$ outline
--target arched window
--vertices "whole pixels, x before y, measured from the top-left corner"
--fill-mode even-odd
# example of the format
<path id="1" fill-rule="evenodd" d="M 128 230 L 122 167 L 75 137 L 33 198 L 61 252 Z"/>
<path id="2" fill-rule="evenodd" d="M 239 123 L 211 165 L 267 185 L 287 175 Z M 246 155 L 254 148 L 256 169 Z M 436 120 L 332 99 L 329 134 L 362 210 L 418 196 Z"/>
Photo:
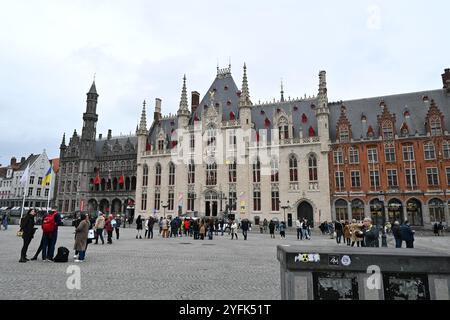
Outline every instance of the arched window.
<path id="1" fill-rule="evenodd" d="M 425 160 L 434 160 L 436 157 L 434 144 L 431 142 L 429 142 L 424 145 L 424 152 Z"/>
<path id="2" fill-rule="evenodd" d="M 215 149 L 216 145 L 216 129 L 213 127 L 209 127 L 207 130 L 207 146 L 210 148 Z"/>
<path id="3" fill-rule="evenodd" d="M 158 164 L 160 163 L 156 164 L 155 171 L 155 184 L 156 186 L 160 186 L 161 184 L 161 175 L 162 169 L 160 164 Z"/>
<path id="4" fill-rule="evenodd" d="M 273 158 L 271 161 L 271 182 L 279 182 L 279 165 L 278 160 L 277 158 Z"/>
<path id="5" fill-rule="evenodd" d="M 148 187 L 148 168 L 147 164 L 144 164 L 143 169 L 143 179 L 142 186 L 146 187 L 147 185 Z"/>
<path id="6" fill-rule="evenodd" d="M 393 125 L 391 121 L 384 121 L 382 125 L 382 135 L 384 139 L 392 139 L 393 137 Z"/>
<path id="7" fill-rule="evenodd" d="M 288 123 L 286 119 L 287 118 L 281 117 L 279 121 L 279 136 L 280 140 L 285 139 L 289 139 L 289 128 Z"/>
<path id="8" fill-rule="evenodd" d="M 253 164 L 253 181 L 254 183 L 258 183 L 261 182 L 261 164 L 259 158 L 257 158 L 255 162 Z"/>
<path id="9" fill-rule="evenodd" d="M 344 221 L 348 220 L 348 205 L 347 201 L 343 200 L 344 199 L 340 199 L 335 202 L 336 220 L 340 221 Z"/>
<path id="10" fill-rule="evenodd" d="M 296 156 L 292 154 L 289 158 L 289 172 L 290 182 L 298 182 L 298 163 L 297 158 Z"/>
<path id="11" fill-rule="evenodd" d="M 217 166 L 216 162 L 211 163 L 213 164 L 207 164 L 206 167 L 206 185 L 209 186 L 213 186 L 217 184 Z"/>
<path id="12" fill-rule="evenodd" d="M 444 202 L 437 198 L 435 199 L 430 200 L 428 207 L 429 207 L 430 221 L 433 223 L 438 222 L 446 222 L 446 220 L 444 208 Z"/>
<path id="13" fill-rule="evenodd" d="M 175 185 L 175 165 L 171 162 L 169 165 L 169 186 L 171 186 Z"/>
<path id="14" fill-rule="evenodd" d="M 237 160 L 233 159 L 229 162 L 228 166 L 229 176 L 229 182 L 231 183 L 235 183 L 237 179 L 237 170 L 236 161 Z"/>
<path id="15" fill-rule="evenodd" d="M 309 157 L 308 161 L 309 173 L 309 181 L 312 182 L 317 182 L 318 180 L 317 161 L 317 159 L 315 155 L 311 154 Z"/>
<path id="16" fill-rule="evenodd" d="M 438 117 L 436 116 L 430 119 L 430 132 L 432 136 L 442 135 L 442 128 L 441 119 Z"/>
<path id="17" fill-rule="evenodd" d="M 193 160 L 191 160 L 188 165 L 188 184 L 195 184 L 195 165 Z"/>

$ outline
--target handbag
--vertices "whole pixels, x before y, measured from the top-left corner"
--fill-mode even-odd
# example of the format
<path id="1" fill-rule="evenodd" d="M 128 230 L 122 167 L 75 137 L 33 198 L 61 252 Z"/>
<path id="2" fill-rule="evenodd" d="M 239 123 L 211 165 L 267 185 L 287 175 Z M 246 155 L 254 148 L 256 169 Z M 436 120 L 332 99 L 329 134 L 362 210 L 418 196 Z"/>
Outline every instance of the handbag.
<path id="1" fill-rule="evenodd" d="M 17 231 L 16 235 L 18 236 L 16 237 L 22 237 L 23 235 L 23 231 Z"/>
<path id="2" fill-rule="evenodd" d="M 93 239 L 95 238 L 95 234 L 93 229 L 90 229 L 88 232 L 88 239 Z"/>

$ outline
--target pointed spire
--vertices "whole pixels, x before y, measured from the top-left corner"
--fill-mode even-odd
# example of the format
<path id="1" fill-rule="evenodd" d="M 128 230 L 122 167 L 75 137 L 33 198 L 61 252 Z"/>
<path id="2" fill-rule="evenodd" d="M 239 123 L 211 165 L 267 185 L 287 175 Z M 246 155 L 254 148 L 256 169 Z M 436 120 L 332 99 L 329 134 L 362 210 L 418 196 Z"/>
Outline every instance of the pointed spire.
<path id="1" fill-rule="evenodd" d="M 65 134 L 64 132 L 61 144 L 61 148 L 66 147 L 65 138 Z"/>
<path id="2" fill-rule="evenodd" d="M 181 93 L 180 108 L 178 109 L 178 113 L 183 112 L 189 112 L 189 107 L 187 98 L 186 79 L 186 75 L 184 75 L 183 80 L 183 88 L 181 89 Z"/>
<path id="3" fill-rule="evenodd" d="M 280 101 L 283 102 L 285 101 L 284 96 L 284 92 L 283 79 L 281 79 L 281 90 L 280 94 L 281 92 L 281 97 Z"/>
<path id="4" fill-rule="evenodd" d="M 252 104 L 250 99 L 250 95 L 249 91 L 247 75 L 247 70 L 246 63 L 244 63 L 243 72 L 243 77 L 241 93 L 240 100 L 240 106 L 251 106 Z"/>
<path id="5" fill-rule="evenodd" d="M 321 71 L 319 74 L 319 86 L 318 101 L 319 107 L 318 105 L 317 112 L 320 113 L 327 113 L 329 112 L 328 107 L 327 84 L 326 79 L 326 71 Z"/>
<path id="6" fill-rule="evenodd" d="M 137 131 L 139 135 L 140 134 L 146 135 L 147 133 L 147 129 L 146 112 L 146 102 L 144 99 L 143 103 L 143 107 L 142 111 L 141 116 L 139 127 L 139 130 L 137 127 Z"/>
<path id="7" fill-rule="evenodd" d="M 89 94 L 97 94 L 97 92 L 95 82 L 95 78 L 88 93 Z"/>

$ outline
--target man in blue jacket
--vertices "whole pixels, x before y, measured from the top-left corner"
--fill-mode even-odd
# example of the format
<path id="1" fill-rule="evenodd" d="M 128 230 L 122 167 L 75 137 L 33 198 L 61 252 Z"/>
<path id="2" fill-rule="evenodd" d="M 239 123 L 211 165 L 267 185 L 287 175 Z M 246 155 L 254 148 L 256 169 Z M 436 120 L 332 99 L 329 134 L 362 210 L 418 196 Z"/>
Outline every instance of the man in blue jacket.
<path id="1" fill-rule="evenodd" d="M 402 241 L 405 241 L 406 245 L 406 248 L 414 248 L 414 232 L 411 228 L 409 224 L 408 220 L 404 220 L 406 221 L 400 226 L 400 233 Z"/>

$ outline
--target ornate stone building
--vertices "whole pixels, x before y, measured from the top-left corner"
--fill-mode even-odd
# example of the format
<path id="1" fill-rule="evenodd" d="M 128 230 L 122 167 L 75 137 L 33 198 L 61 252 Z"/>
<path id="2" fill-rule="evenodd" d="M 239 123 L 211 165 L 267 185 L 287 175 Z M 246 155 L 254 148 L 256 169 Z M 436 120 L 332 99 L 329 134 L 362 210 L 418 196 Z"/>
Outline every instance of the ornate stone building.
<path id="1" fill-rule="evenodd" d="M 450 83 L 450 69 L 446 69 L 442 76 L 443 89 L 433 90 L 335 103 L 330 103 L 330 131 L 332 142 L 332 151 L 329 156 L 331 184 L 331 201 L 333 217 L 342 220 L 347 220 L 352 218 L 361 219 L 365 216 L 370 216 L 379 221 L 409 220 L 413 226 L 430 226 L 436 222 L 449 222 L 450 190 Z"/>
<path id="2" fill-rule="evenodd" d="M 184 77 L 179 109 L 176 116 L 162 116 L 161 100 L 157 98 L 152 124 L 147 128 L 145 105 L 143 109 L 138 133 L 136 210 L 138 215 L 175 215 L 182 214 L 219 217 L 225 212 L 234 214 L 238 219 L 247 218 L 257 224 L 264 219 L 286 220 L 290 225 L 298 218 L 304 217 L 315 223 L 331 219 L 329 185 L 328 155 L 330 142 L 329 135 L 329 113 L 325 72 L 320 73 L 319 93 L 317 97 L 301 99 L 285 99 L 282 88 L 280 101 L 255 104 L 251 101 L 245 65 L 242 86 L 239 90 L 231 74 L 231 67 L 219 70 L 211 86 L 201 101 L 198 92 L 192 92 L 191 109 L 188 104 L 186 81 Z"/>
<path id="3" fill-rule="evenodd" d="M 98 119 L 96 112 L 98 97 L 94 81 L 87 95 L 86 111 L 83 115 L 83 125 L 81 137 L 75 130 L 67 146 L 64 134 L 60 149 L 60 172 L 58 178 L 57 201 L 59 211 L 65 213 L 71 213 L 79 211 L 92 212 L 99 210 L 106 213 L 114 213 L 134 215 L 134 207 L 136 183 L 136 152 L 137 136 L 127 136 L 113 137 L 110 129 L 105 139 L 101 134 L 96 138 L 96 126 Z"/>

